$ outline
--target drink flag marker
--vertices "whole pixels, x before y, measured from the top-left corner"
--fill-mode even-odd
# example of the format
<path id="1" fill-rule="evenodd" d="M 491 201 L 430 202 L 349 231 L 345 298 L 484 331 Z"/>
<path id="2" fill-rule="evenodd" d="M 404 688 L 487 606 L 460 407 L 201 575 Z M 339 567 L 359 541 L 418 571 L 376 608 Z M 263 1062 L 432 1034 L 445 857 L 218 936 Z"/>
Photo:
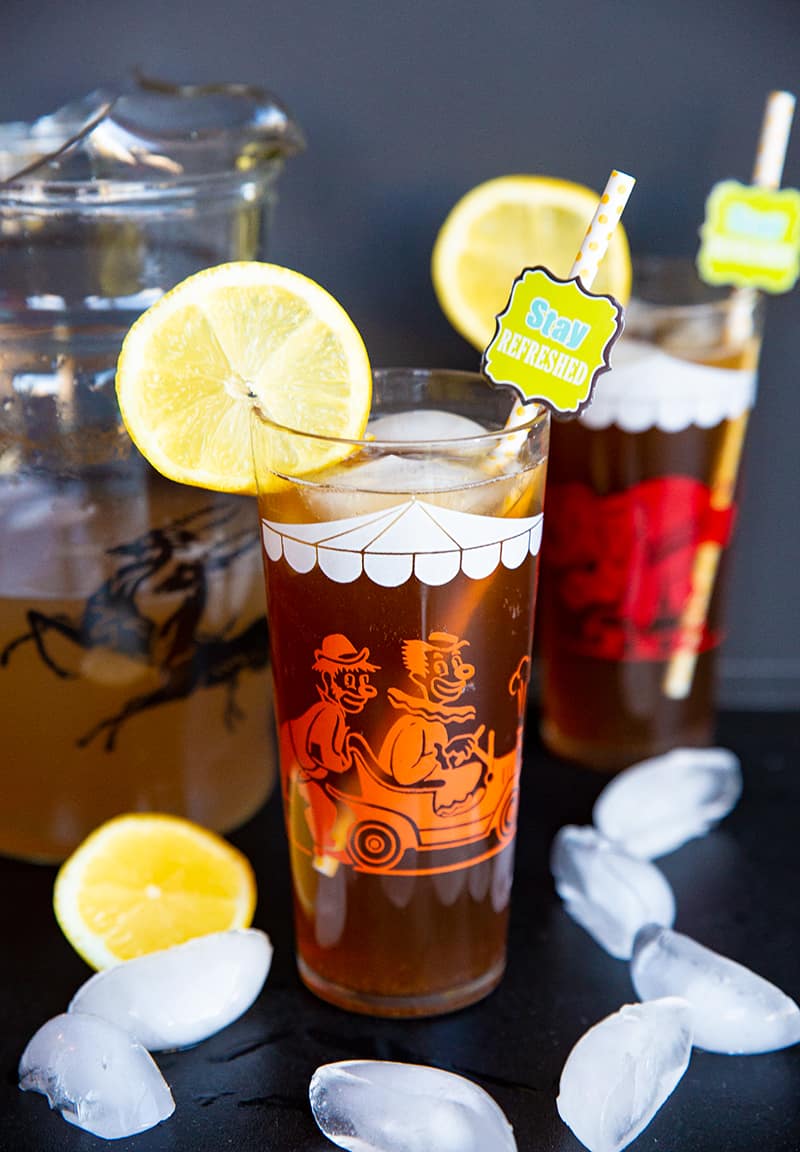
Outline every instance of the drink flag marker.
<path id="1" fill-rule="evenodd" d="M 575 416 L 590 403 L 596 379 L 610 368 L 610 349 L 623 328 L 623 308 L 612 296 L 592 294 L 589 290 L 636 180 L 614 169 L 611 174 L 567 279 L 561 280 L 541 265 L 523 270 L 513 283 L 507 307 L 497 316 L 495 334 L 483 354 L 481 369 L 494 384 L 514 387 L 520 398 L 508 419 L 509 427 L 527 420 L 525 406 L 537 400 L 565 416 Z"/>
<path id="2" fill-rule="evenodd" d="M 689 595 L 681 615 L 678 646 L 670 658 L 662 685 L 664 694 L 671 699 L 685 699 L 691 690 L 700 645 L 723 546 L 710 540 L 699 545 L 694 557 Z M 771 92 L 766 103 L 753 172 L 753 188 L 738 185 L 746 193 L 766 194 L 780 186 L 796 100 L 790 92 Z M 746 410 L 727 426 L 710 486 L 710 506 L 712 510 L 727 511 L 733 503 L 737 474 L 749 416 Z M 738 284 L 732 295 L 726 337 L 735 346 L 744 344 L 752 335 L 752 318 L 756 295 L 754 286 L 764 287 L 751 273 L 756 268 L 760 241 L 757 235 L 752 242 L 755 256 L 745 277 L 717 281 Z M 698 268 L 701 278 L 709 279 L 703 272 L 708 262 L 709 215 L 702 231 L 703 240 L 698 258 Z M 731 196 L 727 203 L 751 209 L 754 203 Z M 717 190 L 725 185 L 717 185 L 709 198 L 709 205 Z M 724 192 L 720 200 L 724 203 L 728 193 Z M 796 243 L 800 251 L 800 230 Z M 800 206 L 800 194 L 795 194 Z"/>
<path id="3" fill-rule="evenodd" d="M 800 191 L 791 188 L 779 189 L 795 104 L 792 93 L 777 91 L 770 94 L 766 106 L 751 186 L 732 180 L 722 181 L 713 187 L 706 202 L 705 221 L 701 229 L 701 243 L 697 258 L 700 278 L 712 285 L 727 284 L 742 288 L 757 288 L 772 293 L 783 293 L 794 287 L 800 273 Z"/>

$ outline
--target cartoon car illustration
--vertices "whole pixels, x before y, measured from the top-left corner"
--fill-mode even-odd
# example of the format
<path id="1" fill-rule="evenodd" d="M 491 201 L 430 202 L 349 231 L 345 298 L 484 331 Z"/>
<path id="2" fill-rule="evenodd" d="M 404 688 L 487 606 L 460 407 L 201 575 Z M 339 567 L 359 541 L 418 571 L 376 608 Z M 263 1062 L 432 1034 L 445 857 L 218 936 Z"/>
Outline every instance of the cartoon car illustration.
<path id="1" fill-rule="evenodd" d="M 512 840 L 515 831 L 518 796 L 515 753 L 495 759 L 491 734 L 483 784 L 473 807 L 448 815 L 435 807 L 436 788 L 429 783 L 417 785 L 400 785 L 355 747 L 353 751 L 354 773 L 358 783 L 357 790 L 349 791 L 329 781 L 326 786 L 329 795 L 336 804 L 347 827 L 345 846 L 334 855 L 358 870 L 381 873 L 394 871 L 403 873 L 402 861 L 408 852 L 415 853 L 412 871 L 416 874 L 429 870 L 439 870 L 433 856 L 446 849 L 456 849 L 485 840 L 487 856 Z M 421 855 L 429 857 L 427 870 Z"/>
<path id="2" fill-rule="evenodd" d="M 459 700 L 476 671 L 464 658 L 469 642 L 444 632 L 431 632 L 426 639 L 405 640 L 402 659 L 413 689 L 390 688 L 387 694 L 395 717 L 377 753 L 350 723 L 377 694 L 369 679 L 378 670 L 366 648 L 358 650 L 345 635 L 327 635 L 315 655 L 319 701 L 302 714 L 280 726 L 285 795 L 295 847 L 311 855 L 314 870 L 332 875 L 342 862 L 360 871 L 414 873 L 437 871 L 465 862 L 464 846 L 473 846 L 467 857 L 472 861 L 497 852 L 513 838 L 516 824 L 518 748 L 497 757 L 494 732 L 477 723 L 474 707 Z M 529 660 L 525 655 L 508 684 L 509 693 L 516 698 L 521 723 Z"/>

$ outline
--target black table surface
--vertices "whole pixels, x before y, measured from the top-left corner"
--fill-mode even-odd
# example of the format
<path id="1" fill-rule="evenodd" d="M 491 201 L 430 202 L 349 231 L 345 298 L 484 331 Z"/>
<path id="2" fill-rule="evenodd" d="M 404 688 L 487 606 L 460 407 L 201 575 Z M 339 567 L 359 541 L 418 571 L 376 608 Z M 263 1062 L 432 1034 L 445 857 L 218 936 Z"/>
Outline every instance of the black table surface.
<path id="1" fill-rule="evenodd" d="M 581 1145 L 559 1119 L 555 1105 L 560 1072 L 572 1045 L 589 1026 L 634 998 L 626 963 L 609 958 L 562 910 L 548 871 L 548 849 L 555 831 L 564 823 L 586 823 L 603 779 L 551 759 L 537 743 L 533 722 L 525 758 L 507 972 L 501 986 L 484 1002 L 446 1017 L 419 1021 L 384 1021 L 348 1014 L 318 1001 L 300 985 L 293 962 L 288 866 L 277 793 L 251 822 L 230 837 L 252 860 L 260 885 L 255 925 L 268 931 L 276 949 L 271 972 L 258 1001 L 241 1020 L 192 1050 L 156 1057 L 176 1100 L 176 1111 L 166 1123 L 134 1138 L 107 1143 L 67 1125 L 38 1095 L 17 1090 L 16 1066 L 26 1041 L 45 1020 L 62 1011 L 89 971 L 60 933 L 50 907 L 55 869 L 0 859 L 0 889 L 5 923 L 0 950 L 0 1151 L 5 1152 L 91 1152 L 101 1147 L 148 1152 L 236 1149 L 240 1152 L 322 1152 L 333 1147 L 319 1132 L 308 1107 L 307 1085 L 316 1066 L 341 1059 L 368 1058 L 430 1064 L 466 1075 L 493 1095 L 513 1125 L 520 1152 L 579 1152 Z M 746 787 L 738 808 L 719 828 L 659 861 L 677 896 L 676 928 L 754 969 L 800 1000 L 800 905 L 798 889 L 800 842 L 800 723 L 797 714 L 733 713 L 720 716 L 717 740 L 742 759 Z M 683 1081 L 633 1147 L 638 1152 L 799 1152 L 800 1146 L 800 1048 L 737 1058 L 695 1051 Z"/>

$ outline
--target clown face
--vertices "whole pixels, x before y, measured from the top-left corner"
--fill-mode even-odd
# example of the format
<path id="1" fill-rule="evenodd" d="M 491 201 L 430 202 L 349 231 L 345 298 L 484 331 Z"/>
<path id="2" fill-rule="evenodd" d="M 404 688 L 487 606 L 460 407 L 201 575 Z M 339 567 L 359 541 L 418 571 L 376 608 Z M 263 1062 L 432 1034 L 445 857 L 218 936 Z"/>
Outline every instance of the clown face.
<path id="1" fill-rule="evenodd" d="M 333 671 L 325 671 L 322 675 L 325 696 L 340 706 L 345 713 L 356 714 L 361 712 L 368 701 L 378 694 L 369 681 L 369 672 L 358 668 L 341 667 Z"/>
<path id="2" fill-rule="evenodd" d="M 417 673 L 411 677 L 424 688 L 429 699 L 445 703 L 453 702 L 461 697 L 468 682 L 473 678 L 475 671 L 474 666 L 463 661 L 459 644 L 447 649 L 429 646 L 426 655 L 426 667 L 424 675 Z"/>

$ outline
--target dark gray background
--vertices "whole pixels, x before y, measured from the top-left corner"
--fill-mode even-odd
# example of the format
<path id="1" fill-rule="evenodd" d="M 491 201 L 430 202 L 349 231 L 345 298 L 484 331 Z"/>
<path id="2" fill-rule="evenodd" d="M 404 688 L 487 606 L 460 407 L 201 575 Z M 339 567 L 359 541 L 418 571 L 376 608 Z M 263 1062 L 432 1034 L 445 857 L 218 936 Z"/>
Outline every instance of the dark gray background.
<path id="1" fill-rule="evenodd" d="M 374 364 L 476 366 L 476 353 L 452 331 L 438 308 L 430 283 L 429 258 L 436 231 L 453 203 L 472 186 L 490 177 L 515 172 L 543 172 L 601 188 L 611 167 L 625 169 L 639 180 L 624 219 L 634 249 L 694 253 L 706 193 L 721 178 L 749 179 L 764 100 L 770 88 L 799 86 L 800 0 L 482 0 L 280 0 L 0 0 L 0 119 L 35 116 L 98 84 L 115 84 L 134 67 L 178 81 L 246 80 L 266 85 L 283 97 L 306 131 L 309 149 L 284 172 L 270 257 L 315 277 L 340 299 L 364 334 Z M 723 653 L 722 702 L 729 704 L 792 708 L 800 705 L 800 618 L 794 601 L 800 562 L 797 373 L 800 307 L 796 293 L 769 300 L 759 402 L 750 430 L 730 601 L 730 633 Z M 800 186 L 800 125 L 791 142 L 784 183 Z"/>

